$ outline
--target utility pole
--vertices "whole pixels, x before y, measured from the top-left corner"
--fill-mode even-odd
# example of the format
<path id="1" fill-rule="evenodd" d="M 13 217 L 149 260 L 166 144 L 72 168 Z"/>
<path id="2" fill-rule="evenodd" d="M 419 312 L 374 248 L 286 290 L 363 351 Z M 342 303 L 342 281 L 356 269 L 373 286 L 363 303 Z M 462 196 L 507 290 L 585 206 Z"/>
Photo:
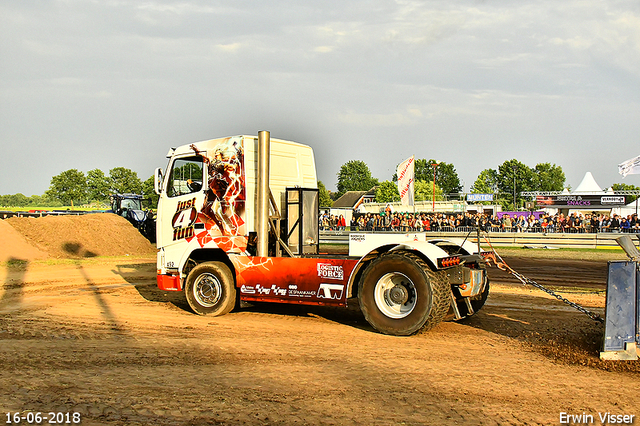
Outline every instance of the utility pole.
<path id="1" fill-rule="evenodd" d="M 433 186 L 432 211 L 435 212 L 435 185 L 436 173 L 436 169 L 439 164 L 440 163 L 431 163 L 431 165 L 433 168 Z"/>
<path id="2" fill-rule="evenodd" d="M 513 167 L 513 177 L 514 181 L 513 186 L 513 197 L 514 207 L 514 211 L 517 211 L 516 202 L 516 177 L 517 165 L 514 164 Z"/>

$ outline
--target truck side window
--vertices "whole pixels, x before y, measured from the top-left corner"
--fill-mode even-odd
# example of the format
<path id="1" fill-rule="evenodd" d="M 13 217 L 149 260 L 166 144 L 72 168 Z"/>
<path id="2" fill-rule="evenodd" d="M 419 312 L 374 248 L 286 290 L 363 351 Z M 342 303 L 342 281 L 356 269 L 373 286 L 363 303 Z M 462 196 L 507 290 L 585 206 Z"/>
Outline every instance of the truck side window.
<path id="1" fill-rule="evenodd" d="M 203 161 L 201 156 L 193 156 L 180 158 L 175 160 L 170 174 L 167 189 L 168 197 L 174 197 L 201 191 L 203 184 Z"/>

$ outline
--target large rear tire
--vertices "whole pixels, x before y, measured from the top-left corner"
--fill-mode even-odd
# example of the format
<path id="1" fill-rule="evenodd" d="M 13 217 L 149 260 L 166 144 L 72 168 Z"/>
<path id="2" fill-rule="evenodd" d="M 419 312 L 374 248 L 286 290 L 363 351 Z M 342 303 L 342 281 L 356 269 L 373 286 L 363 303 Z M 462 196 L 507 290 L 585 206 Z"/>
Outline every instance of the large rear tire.
<path id="1" fill-rule="evenodd" d="M 448 310 L 450 301 L 449 294 L 450 288 L 445 273 L 431 271 L 428 265 L 418 256 L 409 252 L 391 252 L 376 259 L 367 267 L 359 283 L 358 296 L 361 309 L 367 321 L 379 332 L 392 335 L 410 335 L 422 330 L 429 330 L 442 321 Z"/>
<path id="2" fill-rule="evenodd" d="M 187 279 L 185 290 L 185 294 L 188 304 L 196 314 L 205 315 L 220 316 L 230 312 L 236 304 L 236 290 L 234 284 L 233 276 L 228 266 L 221 262 L 205 262 L 196 266 L 190 273 Z"/>

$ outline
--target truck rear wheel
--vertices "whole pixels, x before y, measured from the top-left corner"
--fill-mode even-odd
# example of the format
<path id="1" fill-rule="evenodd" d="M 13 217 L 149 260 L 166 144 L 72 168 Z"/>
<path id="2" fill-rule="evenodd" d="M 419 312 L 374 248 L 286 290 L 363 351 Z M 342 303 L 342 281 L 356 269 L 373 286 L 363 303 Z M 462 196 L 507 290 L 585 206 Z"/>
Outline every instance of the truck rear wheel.
<path id="1" fill-rule="evenodd" d="M 205 262 L 196 266 L 188 276 L 185 288 L 185 293 L 187 301 L 194 312 L 200 315 L 209 315 L 218 316 L 223 315 L 231 311 L 235 305 L 236 299 L 236 291 L 232 274 L 228 266 L 221 262 Z"/>
<path id="2" fill-rule="evenodd" d="M 377 330 L 384 334 L 399 335 L 411 335 L 422 329 L 427 330 L 432 328 L 443 320 L 449 307 L 449 285 L 446 276 L 441 272 L 431 271 L 428 265 L 420 258 L 412 253 L 401 252 L 385 254 L 374 260 L 366 269 L 359 284 L 358 296 L 361 309 L 367 321 Z"/>

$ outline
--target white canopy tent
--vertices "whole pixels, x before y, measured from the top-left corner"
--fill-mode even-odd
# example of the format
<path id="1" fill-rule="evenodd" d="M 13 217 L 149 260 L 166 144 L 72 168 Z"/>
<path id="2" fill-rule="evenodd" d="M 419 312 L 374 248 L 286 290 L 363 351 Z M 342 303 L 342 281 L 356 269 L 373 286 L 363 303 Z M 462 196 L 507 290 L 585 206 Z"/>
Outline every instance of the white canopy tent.
<path id="1" fill-rule="evenodd" d="M 601 195 L 612 194 L 613 190 L 604 191 L 596 181 L 591 172 L 586 172 L 581 182 L 575 190 L 571 191 L 571 195 Z M 568 209 L 568 214 L 577 213 L 587 214 L 595 211 L 604 212 L 609 212 L 612 208 L 603 206 L 595 207 L 589 208 Z"/>
<path id="2" fill-rule="evenodd" d="M 584 195 L 596 195 L 605 194 L 605 193 L 595 180 L 591 172 L 586 172 L 581 182 L 575 190 L 571 191 L 571 194 Z"/>

